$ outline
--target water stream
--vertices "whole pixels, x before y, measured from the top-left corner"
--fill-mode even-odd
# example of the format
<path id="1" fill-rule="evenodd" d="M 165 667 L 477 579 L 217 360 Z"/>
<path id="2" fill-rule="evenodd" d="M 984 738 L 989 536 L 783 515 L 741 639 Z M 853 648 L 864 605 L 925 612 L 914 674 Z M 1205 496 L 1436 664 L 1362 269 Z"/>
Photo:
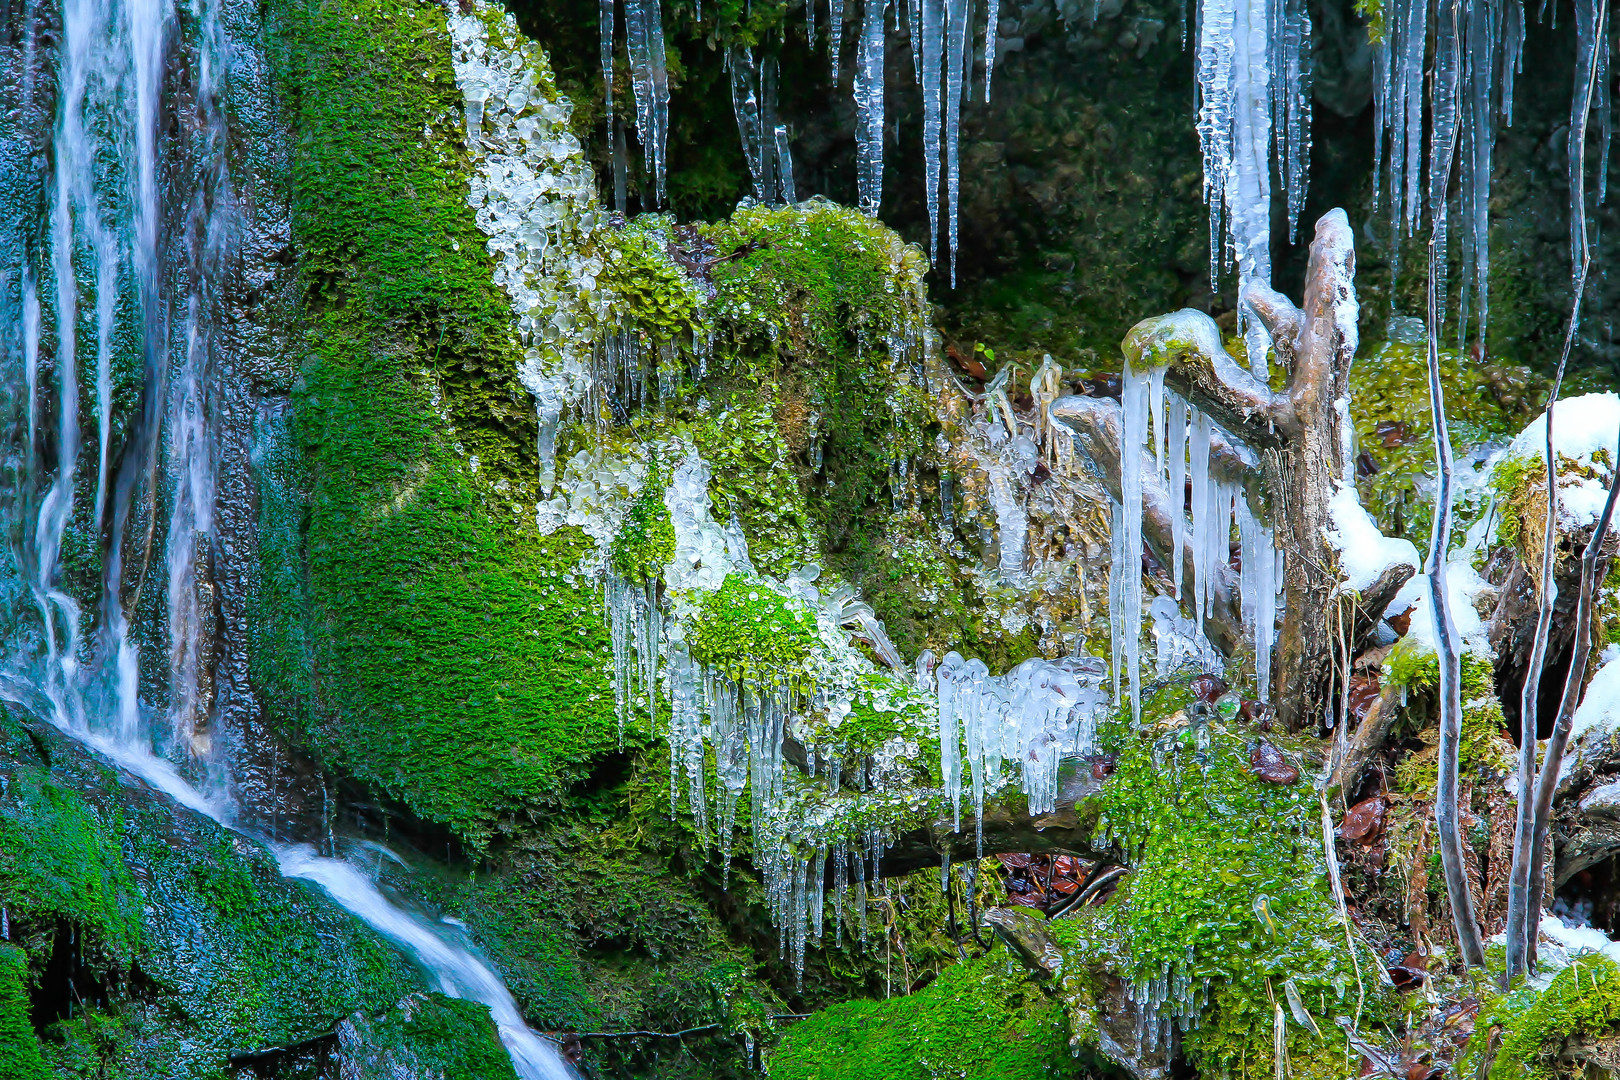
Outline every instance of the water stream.
<path id="1" fill-rule="evenodd" d="M 16 120 L 0 133 L 0 459 L 0 523 L 8 540 L 0 557 L 0 697 L 27 708 L 174 802 L 269 847 L 286 877 L 309 881 L 416 961 L 437 991 L 487 1005 L 523 1080 L 565 1080 L 573 1074 L 551 1043 L 529 1029 L 495 969 L 433 924 L 393 904 L 354 865 L 281 842 L 275 791 L 254 766 L 259 709 L 246 675 L 247 598 L 255 559 L 248 460 L 256 411 L 254 380 L 287 358 L 290 346 L 261 319 L 262 294 L 286 279 L 287 212 L 274 183 L 286 155 L 253 0 L 62 0 L 59 6 L 29 0 L 18 22 L 0 29 L 0 108 Z"/>

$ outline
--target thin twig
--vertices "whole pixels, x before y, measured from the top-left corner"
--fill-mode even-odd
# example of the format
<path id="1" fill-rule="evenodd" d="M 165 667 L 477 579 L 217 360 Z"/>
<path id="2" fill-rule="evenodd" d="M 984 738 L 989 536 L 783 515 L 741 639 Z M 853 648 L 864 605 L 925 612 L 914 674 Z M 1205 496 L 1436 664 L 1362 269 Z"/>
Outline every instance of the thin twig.
<path id="1" fill-rule="evenodd" d="M 1436 507 L 1427 571 L 1430 584 L 1432 619 L 1439 674 L 1439 754 L 1435 804 L 1437 839 L 1457 941 L 1465 966 L 1472 968 L 1484 966 L 1484 950 L 1469 888 L 1458 822 L 1458 782 L 1461 715 L 1460 666 L 1456 629 L 1449 602 L 1447 568 L 1453 507 L 1453 465 L 1438 354 L 1440 326 L 1439 268 L 1444 255 L 1446 178 L 1450 175 L 1455 147 L 1454 138 L 1441 150 L 1439 175 L 1430 182 L 1438 185 L 1439 198 L 1433 201 L 1433 220 L 1428 248 L 1429 276 L 1427 293 L 1428 339 L 1427 347 L 1433 434 L 1437 461 Z M 1454 36 L 1461 4 L 1453 2 L 1451 13 Z"/>

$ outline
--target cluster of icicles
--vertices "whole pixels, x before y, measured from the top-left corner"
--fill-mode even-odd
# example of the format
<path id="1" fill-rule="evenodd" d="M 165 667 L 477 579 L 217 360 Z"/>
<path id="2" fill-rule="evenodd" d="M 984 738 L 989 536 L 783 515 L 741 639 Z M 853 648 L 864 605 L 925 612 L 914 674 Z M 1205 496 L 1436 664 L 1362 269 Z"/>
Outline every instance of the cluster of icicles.
<path id="1" fill-rule="evenodd" d="M 887 838 L 880 827 L 854 826 L 843 811 L 860 809 L 860 799 L 900 799 L 917 811 L 938 797 L 950 803 L 953 827 L 961 830 L 964 792 L 981 848 L 984 801 L 1017 777 L 1032 814 L 1049 813 L 1057 804 L 1059 760 L 1094 749 L 1097 718 L 1113 703 L 1104 687 L 1108 665 L 1096 658 L 1028 659 L 1003 676 L 992 676 L 984 662 L 949 653 L 937 664 L 927 651 L 888 700 L 872 702 L 880 710 L 924 709 L 920 722 L 939 736 L 942 793 L 920 792 L 908 784 L 886 784 L 917 747 L 903 735 L 850 768 L 839 744 L 802 746 L 802 773 L 825 778 L 825 790 L 807 787 L 788 773 L 788 748 L 795 722 L 814 715 L 840 720 L 851 713 L 853 693 L 834 687 L 804 690 L 788 684 L 733 679 L 695 660 L 659 603 L 655 586 L 633 584 L 609 572 L 604 588 L 610 626 L 616 704 L 622 721 L 635 707 L 657 716 L 660 690 L 669 707 L 671 806 L 685 796 L 698 835 L 714 832 L 723 863 L 728 867 L 738 804 L 746 793 L 750 801 L 754 855 L 784 947 L 801 970 L 806 944 L 821 939 L 829 882 L 836 926 L 842 931 L 848 906 L 865 939 L 867 865 L 876 883 Z M 879 654 L 893 651 L 867 607 L 838 590 L 825 597 L 814 587 L 815 571 L 799 570 L 779 590 L 815 609 L 824 644 L 838 626 L 853 624 L 880 640 Z M 746 554 L 732 551 L 732 564 L 746 567 Z M 673 483 L 668 500 L 675 505 L 682 497 Z"/>
<path id="2" fill-rule="evenodd" d="M 876 216 L 883 195 L 886 33 L 903 29 L 910 43 L 914 77 L 923 94 L 926 199 L 931 223 L 931 253 L 937 257 L 941 237 L 942 195 L 945 238 L 954 285 L 960 193 L 959 131 L 962 108 L 971 95 L 976 55 L 970 0 L 870 0 L 862 4 L 854 67 L 858 203 L 865 213 Z M 726 56 L 736 120 L 756 199 L 767 202 L 796 200 L 788 129 L 776 119 L 778 59 L 769 53 L 756 60 L 753 48 L 732 46 Z M 635 104 L 636 127 L 657 203 L 665 196 L 669 97 L 663 26 L 659 0 L 623 0 L 624 37 Z M 613 71 L 619 5 L 613 0 L 599 0 L 601 57 L 609 121 L 612 125 Z M 839 80 L 845 24 L 845 0 L 827 0 L 826 38 L 834 82 Z M 989 101 L 995 61 L 999 0 L 988 0 L 983 27 L 983 101 Z M 620 209 L 624 209 L 624 146 L 618 130 L 609 130 Z M 816 0 L 805 0 L 806 37 L 815 46 L 819 16 Z"/>
<path id="3" fill-rule="evenodd" d="M 1144 484 L 1162 484 L 1172 530 L 1173 562 L 1170 573 L 1176 601 L 1182 600 L 1184 561 L 1190 548 L 1193 580 L 1191 642 L 1164 640 L 1180 621 L 1174 605 L 1155 602 L 1154 611 L 1161 640 L 1161 659 L 1167 646 L 1197 659 L 1215 655 L 1203 632 L 1205 618 L 1215 603 L 1218 582 L 1231 561 L 1230 540 L 1235 523 L 1240 545 L 1238 578 L 1242 617 L 1253 647 L 1256 679 L 1261 700 L 1269 698 L 1271 650 L 1275 642 L 1283 564 L 1275 545 L 1273 530 L 1251 503 L 1251 494 L 1238 480 L 1212 468 L 1212 447 L 1217 439 L 1238 453 L 1242 445 L 1225 434 L 1210 416 L 1165 386 L 1163 369 L 1140 373 L 1127 364 L 1122 387 L 1124 461 L 1129 462 L 1143 447 L 1151 445 L 1153 470 L 1123 468 L 1121 482 L 1122 502 L 1114 505 L 1111 533 L 1110 610 L 1121 614 L 1112 637 L 1116 697 L 1122 675 L 1128 679 L 1134 719 L 1140 719 L 1140 641 L 1143 609 L 1142 582 Z"/>

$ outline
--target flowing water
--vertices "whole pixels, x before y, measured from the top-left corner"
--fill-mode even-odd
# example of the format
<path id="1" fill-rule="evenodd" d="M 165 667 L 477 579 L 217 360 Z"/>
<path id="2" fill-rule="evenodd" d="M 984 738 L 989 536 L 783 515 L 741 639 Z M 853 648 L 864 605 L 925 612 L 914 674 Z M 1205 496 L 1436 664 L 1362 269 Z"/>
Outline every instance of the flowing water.
<path id="1" fill-rule="evenodd" d="M 277 191 L 288 142 L 280 126 L 266 68 L 258 6 L 250 0 L 25 0 L 0 28 L 0 110 L 13 121 L 0 131 L 0 512 L 7 542 L 0 554 L 0 695 L 43 717 L 173 801 L 250 837 L 284 836 L 293 817 L 278 812 L 286 792 L 247 676 L 248 604 L 256 573 L 250 459 L 256 428 L 286 408 L 261 388 L 291 381 L 288 337 L 297 291 L 284 255 L 291 238 L 287 210 Z M 557 1080 L 573 1075 L 552 1045 L 529 1029 L 494 969 L 430 923 L 395 906 L 355 867 L 305 846 L 268 843 L 286 876 L 307 880 L 415 959 L 437 990 L 488 1005 L 520 1077 Z"/>

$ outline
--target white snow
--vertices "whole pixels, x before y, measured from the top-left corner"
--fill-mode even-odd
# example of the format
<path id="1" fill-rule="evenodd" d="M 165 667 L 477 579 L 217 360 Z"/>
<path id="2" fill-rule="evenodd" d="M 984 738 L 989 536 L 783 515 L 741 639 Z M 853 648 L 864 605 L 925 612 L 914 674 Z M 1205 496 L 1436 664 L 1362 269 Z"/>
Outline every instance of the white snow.
<path id="1" fill-rule="evenodd" d="M 1620 451 L 1620 396 L 1613 392 L 1589 394 L 1560 401 L 1554 407 L 1554 451 L 1562 457 L 1589 462 L 1598 450 L 1604 450 L 1613 462 Z M 1544 414 L 1538 416 L 1512 442 L 1506 456 L 1543 460 L 1546 438 Z"/>
<path id="2" fill-rule="evenodd" d="M 1570 736 L 1572 741 L 1580 739 L 1585 733 L 1595 730 L 1609 731 L 1620 725 L 1620 646 L 1609 645 L 1601 657 L 1602 665 L 1587 687 L 1583 698 L 1574 715 Z"/>
<path id="3" fill-rule="evenodd" d="M 1447 565 L 1446 581 L 1452 615 L 1462 651 L 1483 658 L 1493 657 L 1482 619 L 1475 607 L 1475 598 L 1491 587 L 1472 565 L 1471 554 L 1464 549 L 1452 553 Z M 1406 638 L 1430 652 L 1435 651 L 1436 642 L 1430 610 L 1429 579 L 1421 573 L 1411 579 L 1386 609 L 1386 616 L 1395 616 L 1410 609 L 1413 615 Z"/>
<path id="4" fill-rule="evenodd" d="M 1328 505 L 1334 526 L 1325 533 L 1329 543 L 1340 552 L 1340 572 L 1348 589 L 1360 592 L 1370 588 L 1389 567 L 1399 566 L 1421 567 L 1421 560 L 1414 544 L 1406 539 L 1385 537 L 1360 503 L 1356 488 L 1351 484 L 1341 484 Z"/>

